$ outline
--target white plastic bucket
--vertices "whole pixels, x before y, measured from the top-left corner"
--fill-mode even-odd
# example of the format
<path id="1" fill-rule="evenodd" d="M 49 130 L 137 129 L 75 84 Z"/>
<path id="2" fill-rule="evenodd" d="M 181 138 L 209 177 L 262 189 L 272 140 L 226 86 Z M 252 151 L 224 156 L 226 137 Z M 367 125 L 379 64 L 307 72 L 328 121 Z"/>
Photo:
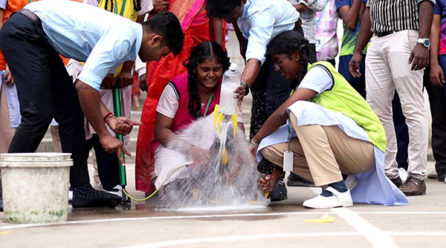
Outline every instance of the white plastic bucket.
<path id="1" fill-rule="evenodd" d="M 70 153 L 10 153 L 8 154 L 0 154 L 0 164 L 2 180 L 3 201 L 4 213 L 4 221 L 12 223 L 39 223 L 62 222 L 67 220 L 69 178 L 70 168 L 73 164 Z"/>

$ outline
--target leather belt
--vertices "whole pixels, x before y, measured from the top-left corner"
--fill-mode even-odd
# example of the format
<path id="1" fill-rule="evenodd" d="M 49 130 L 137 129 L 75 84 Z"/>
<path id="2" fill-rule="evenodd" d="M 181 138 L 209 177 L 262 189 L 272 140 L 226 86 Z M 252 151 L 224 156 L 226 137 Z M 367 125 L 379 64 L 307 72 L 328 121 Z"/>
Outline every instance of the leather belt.
<path id="1" fill-rule="evenodd" d="M 33 22 L 40 26 L 41 26 L 41 22 L 40 18 L 31 11 L 27 9 L 21 9 L 21 10 L 17 12 L 25 16 Z"/>
<path id="2" fill-rule="evenodd" d="M 379 37 L 382 37 L 395 33 L 395 31 L 388 31 L 386 32 L 375 32 L 375 35 Z"/>

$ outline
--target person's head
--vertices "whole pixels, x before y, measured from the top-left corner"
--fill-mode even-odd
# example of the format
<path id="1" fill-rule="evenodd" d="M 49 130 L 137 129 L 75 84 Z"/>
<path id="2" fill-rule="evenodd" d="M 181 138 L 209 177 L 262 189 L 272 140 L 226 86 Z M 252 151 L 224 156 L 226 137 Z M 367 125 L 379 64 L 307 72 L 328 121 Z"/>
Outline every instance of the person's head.
<path id="1" fill-rule="evenodd" d="M 184 37 L 180 23 L 177 17 L 173 14 L 169 12 L 163 12 L 152 17 L 147 21 L 142 24 L 143 28 L 143 37 L 139 55 L 142 61 L 147 61 L 158 60 L 162 57 L 165 56 L 171 52 L 175 55 L 179 54 L 182 50 Z"/>
<path id="2" fill-rule="evenodd" d="M 221 82 L 224 71 L 225 71 L 229 68 L 230 62 L 228 55 L 218 43 L 210 41 L 206 41 L 201 43 L 192 49 L 190 56 L 184 63 L 184 65 L 187 69 L 188 73 L 188 89 L 190 97 L 189 104 L 189 112 L 194 118 L 198 118 L 200 116 L 201 104 L 199 93 L 199 89 L 212 90 L 216 89 Z"/>
<path id="3" fill-rule="evenodd" d="M 242 15 L 243 11 L 244 5 L 246 2 L 246 0 L 208 0 L 207 3 L 207 9 L 208 15 L 217 18 L 223 19 L 228 22 L 231 23 L 235 22 Z"/>
<path id="4" fill-rule="evenodd" d="M 306 73 L 308 64 L 309 42 L 299 32 L 293 31 L 287 31 L 278 35 L 271 40 L 267 48 L 267 57 L 272 61 L 274 69 L 279 72 L 280 72 L 281 76 L 289 80 L 293 80 L 301 78 Z"/>

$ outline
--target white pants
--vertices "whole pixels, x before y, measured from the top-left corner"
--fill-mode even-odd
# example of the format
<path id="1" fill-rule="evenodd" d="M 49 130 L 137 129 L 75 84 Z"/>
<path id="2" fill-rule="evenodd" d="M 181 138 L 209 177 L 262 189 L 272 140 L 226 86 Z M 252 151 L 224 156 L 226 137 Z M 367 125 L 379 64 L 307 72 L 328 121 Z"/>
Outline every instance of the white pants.
<path id="1" fill-rule="evenodd" d="M 411 65 L 408 61 L 411 53 L 416 44 L 418 36 L 418 31 L 410 30 L 401 31 L 382 37 L 373 36 L 366 57 L 366 84 L 367 100 L 380 119 L 386 131 L 387 143 L 385 158 L 386 175 L 392 179 L 398 177 L 398 171 L 396 159 L 397 147 L 396 137 L 393 123 L 392 102 L 394 96 L 395 90 L 398 92 L 401 103 L 402 110 L 405 117 L 409 132 L 409 144 L 408 148 L 409 164 L 408 171 L 410 176 L 423 180 L 426 174 L 427 164 L 428 134 L 428 126 L 424 103 L 423 92 L 423 70 L 411 71 Z"/>

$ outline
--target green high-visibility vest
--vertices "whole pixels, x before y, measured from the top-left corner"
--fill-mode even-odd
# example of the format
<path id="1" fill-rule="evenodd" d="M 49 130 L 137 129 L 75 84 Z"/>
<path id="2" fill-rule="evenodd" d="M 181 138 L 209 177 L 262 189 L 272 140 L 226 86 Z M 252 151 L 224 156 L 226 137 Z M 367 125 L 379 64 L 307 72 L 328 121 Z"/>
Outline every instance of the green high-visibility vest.
<path id="1" fill-rule="evenodd" d="M 334 83 L 331 89 L 325 91 L 317 95 L 309 100 L 331 110 L 342 113 L 356 122 L 360 127 L 364 129 L 371 142 L 382 151 L 384 152 L 386 147 L 386 137 L 384 128 L 378 117 L 366 101 L 348 82 L 342 75 L 337 72 L 333 65 L 327 62 L 317 62 L 308 66 L 308 70 L 316 66 L 320 66 L 326 70 L 333 78 Z"/>

